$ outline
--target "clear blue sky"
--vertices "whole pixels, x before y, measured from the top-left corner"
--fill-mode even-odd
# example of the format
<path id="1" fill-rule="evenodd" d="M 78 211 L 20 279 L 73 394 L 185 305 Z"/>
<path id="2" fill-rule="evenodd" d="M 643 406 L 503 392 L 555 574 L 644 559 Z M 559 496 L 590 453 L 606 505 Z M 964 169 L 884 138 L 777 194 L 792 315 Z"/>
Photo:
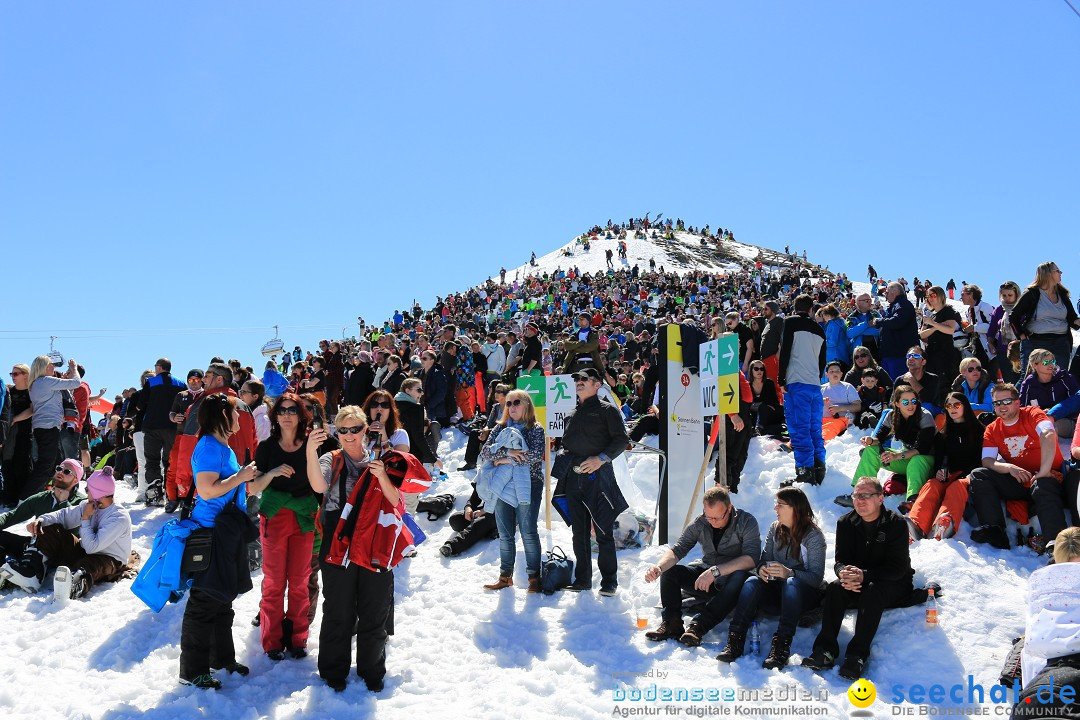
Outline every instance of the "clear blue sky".
<path id="1" fill-rule="evenodd" d="M 657 212 L 734 229 L 738 239 L 777 249 L 787 245 L 858 277 L 871 260 L 883 274 L 977 281 L 991 287 L 1007 277 L 1027 284 L 1038 261 L 1056 259 L 1068 278 L 1080 273 L 1077 251 L 1080 20 L 1063 1 L 858 2 L 316 3 L 5 3 L 0 8 L 0 230 L 7 307 L 0 340 L 5 362 L 30 361 L 56 333 L 61 351 L 86 363 L 91 384 L 118 391 L 163 353 L 183 372 L 218 353 L 254 364 L 271 325 L 326 327 L 282 331 L 288 345 L 336 335 L 359 315 L 379 319 L 417 298 L 423 303 L 553 249 L 592 223 Z M 261 329 L 205 333 L 166 330 L 195 327 Z"/>

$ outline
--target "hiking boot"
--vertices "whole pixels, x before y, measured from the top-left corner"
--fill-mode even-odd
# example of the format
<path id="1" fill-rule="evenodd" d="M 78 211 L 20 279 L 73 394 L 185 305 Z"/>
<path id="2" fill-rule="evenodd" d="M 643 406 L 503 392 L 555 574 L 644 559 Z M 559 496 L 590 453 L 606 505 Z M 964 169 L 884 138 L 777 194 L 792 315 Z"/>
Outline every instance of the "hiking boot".
<path id="1" fill-rule="evenodd" d="M 696 647 L 701 646 L 702 638 L 708 631 L 698 623 L 692 621 L 679 638 L 679 642 L 689 647 Z"/>
<path id="2" fill-rule="evenodd" d="M 727 643 L 720 653 L 716 657 L 717 661 L 730 663 L 743 655 L 746 637 L 746 631 L 740 632 L 733 630 L 729 630 L 729 638 Z"/>
<path id="3" fill-rule="evenodd" d="M 804 658 L 801 662 L 801 667 L 806 667 L 816 672 L 830 669 L 834 666 L 835 660 L 834 656 L 830 652 L 814 649 L 809 657 Z"/>
<path id="4" fill-rule="evenodd" d="M 989 544 L 993 547 L 999 549 L 1010 549 L 1009 539 L 1003 527 L 991 525 L 985 525 L 973 530 L 971 534 L 972 541 L 979 543 Z"/>
<path id="5" fill-rule="evenodd" d="M 660 624 L 654 629 L 646 632 L 645 637 L 649 640 L 658 642 L 673 638 L 680 639 L 685 632 L 684 627 L 681 621 L 673 622 L 666 620 L 662 620 Z"/>
<path id="6" fill-rule="evenodd" d="M 537 576 L 535 577 L 529 577 L 528 586 L 527 593 L 542 593 L 542 587 L 540 578 Z"/>
<path id="7" fill-rule="evenodd" d="M 197 677 L 193 679 L 188 679 L 181 676 L 179 679 L 180 684 L 196 687 L 202 689 L 212 689 L 219 690 L 222 686 L 221 682 L 208 673 Z"/>
<path id="8" fill-rule="evenodd" d="M 937 540 L 947 539 L 953 537 L 956 531 L 956 525 L 950 514 L 946 512 L 938 516 L 934 529 L 934 538 Z"/>
<path id="9" fill-rule="evenodd" d="M 164 512 L 168 514 L 174 513 L 179 507 L 179 500 L 168 500 L 164 506 Z"/>
<path id="10" fill-rule="evenodd" d="M 90 588 L 92 583 L 91 579 L 83 569 L 78 569 L 71 576 L 70 599 L 78 599 L 86 595 Z"/>
<path id="11" fill-rule="evenodd" d="M 484 590 L 500 590 L 504 588 L 513 586 L 512 576 L 500 575 L 497 581 L 493 583 L 483 585 Z"/>
<path id="12" fill-rule="evenodd" d="M 475 470 L 477 469 L 476 463 L 468 463 L 458 467 L 457 471 L 460 472 Z"/>
<path id="13" fill-rule="evenodd" d="M 818 485 L 822 484 L 826 476 L 827 468 L 825 461 L 821 460 L 815 460 L 814 469 L 814 480 L 813 484 Z"/>
<path id="14" fill-rule="evenodd" d="M 613 584 L 602 583 L 598 593 L 600 596 L 607 597 L 614 597 L 617 593 L 617 584 L 611 583 Z"/>
<path id="15" fill-rule="evenodd" d="M 276 661 L 282 661 L 285 657 L 285 651 L 280 649 L 268 651 L 267 650 L 266 654 L 271 660 Z"/>
<path id="16" fill-rule="evenodd" d="M 329 679 L 329 678 L 324 680 L 329 688 L 339 693 L 344 691 L 347 686 L 347 681 L 343 678 L 337 678 Z"/>
<path id="17" fill-rule="evenodd" d="M 853 503 L 853 499 L 851 494 L 847 494 L 843 495 L 840 495 L 834 498 L 834 503 L 840 506 L 850 508 L 854 507 Z"/>
<path id="18" fill-rule="evenodd" d="M 450 557 L 453 553 L 453 548 L 449 544 L 445 544 L 439 547 L 439 553 L 445 557 Z"/>
<path id="19" fill-rule="evenodd" d="M 782 637 L 777 634 L 773 636 L 770 652 L 764 661 L 762 667 L 768 669 L 781 669 L 787 666 L 790 656 L 792 637 Z"/>
<path id="20" fill-rule="evenodd" d="M 909 544 L 912 544 L 917 541 L 925 539 L 925 535 L 921 529 L 911 517 L 905 515 L 904 519 L 907 525 L 909 534 Z"/>
<path id="21" fill-rule="evenodd" d="M 848 655 L 838 673 L 840 677 L 854 681 L 862 678 L 868 661 L 864 658 Z"/>
<path id="22" fill-rule="evenodd" d="M 797 466 L 795 476 L 792 480 L 797 483 L 817 484 L 817 474 L 813 466 Z"/>

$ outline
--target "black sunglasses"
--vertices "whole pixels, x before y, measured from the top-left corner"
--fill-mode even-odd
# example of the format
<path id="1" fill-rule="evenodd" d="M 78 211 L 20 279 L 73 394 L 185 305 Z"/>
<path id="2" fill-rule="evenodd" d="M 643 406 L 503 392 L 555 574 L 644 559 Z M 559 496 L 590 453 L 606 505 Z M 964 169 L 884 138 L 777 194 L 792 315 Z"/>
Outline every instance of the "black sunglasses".
<path id="1" fill-rule="evenodd" d="M 299 414 L 299 408 L 293 404 L 289 406 L 280 406 L 277 411 L 277 415 L 293 415 L 295 416 Z"/>
<path id="2" fill-rule="evenodd" d="M 373 401 L 369 407 L 378 407 L 388 409 L 392 407 L 392 401 Z"/>
<path id="3" fill-rule="evenodd" d="M 338 435 L 361 434 L 366 431 L 366 427 L 361 426 L 359 427 L 347 427 L 337 428 Z"/>
<path id="4" fill-rule="evenodd" d="M 522 399 L 518 398 L 516 399 L 507 401 L 506 404 L 511 407 L 516 407 L 524 402 Z"/>
<path id="5" fill-rule="evenodd" d="M 71 469 L 63 465 L 59 465 L 55 467 L 55 472 L 70 476 L 75 474 Z"/>

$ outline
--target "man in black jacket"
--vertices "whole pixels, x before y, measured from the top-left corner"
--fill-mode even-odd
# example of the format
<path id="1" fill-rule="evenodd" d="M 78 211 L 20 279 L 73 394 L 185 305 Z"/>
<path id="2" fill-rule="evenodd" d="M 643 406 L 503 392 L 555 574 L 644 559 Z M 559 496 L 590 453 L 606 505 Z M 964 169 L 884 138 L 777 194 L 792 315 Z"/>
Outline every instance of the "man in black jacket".
<path id="1" fill-rule="evenodd" d="M 569 457 L 574 465 L 565 475 L 565 496 L 573 538 L 573 545 L 576 562 L 574 583 L 568 589 L 578 592 L 592 588 L 591 528 L 595 526 L 598 549 L 597 563 L 601 574 L 601 596 L 613 596 L 617 588 L 617 564 L 613 532 L 615 517 L 628 506 L 616 483 L 610 462 L 624 451 L 629 441 L 621 413 L 615 406 L 596 397 L 603 380 L 595 368 L 586 368 L 574 374 L 579 406 L 566 417 L 561 455 Z"/>
<path id="2" fill-rule="evenodd" d="M 854 509 L 839 519 L 837 525 L 834 569 L 838 579 L 828 585 L 823 602 L 823 615 L 821 629 L 814 643 L 812 654 L 802 661 L 802 665 L 816 671 L 832 668 L 839 651 L 837 639 L 847 608 L 858 608 L 854 635 L 848 645 L 845 660 L 839 672 L 840 676 L 853 681 L 863 677 L 883 609 L 904 605 L 911 598 L 913 570 L 910 563 L 908 533 L 904 519 L 894 512 L 883 508 L 883 488 L 877 479 L 863 477 L 856 486 L 853 493 Z"/>
<path id="3" fill-rule="evenodd" d="M 155 375 L 148 380 L 141 398 L 144 411 L 142 425 L 146 466 L 145 471 L 147 486 L 145 502 L 147 506 L 161 506 L 165 504 L 165 494 L 163 480 L 167 473 L 170 455 L 177 431 L 176 423 L 170 417 L 173 401 L 178 394 L 186 389 L 186 384 L 171 375 L 171 360 L 160 357 L 155 364 Z"/>

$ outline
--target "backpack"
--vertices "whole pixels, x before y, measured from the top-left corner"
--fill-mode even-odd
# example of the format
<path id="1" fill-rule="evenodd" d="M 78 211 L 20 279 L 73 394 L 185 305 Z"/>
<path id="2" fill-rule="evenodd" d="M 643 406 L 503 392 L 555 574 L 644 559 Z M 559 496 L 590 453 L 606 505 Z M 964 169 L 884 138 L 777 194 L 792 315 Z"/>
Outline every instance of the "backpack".
<path id="1" fill-rule="evenodd" d="M 80 414 L 71 391 L 62 389 L 61 394 L 63 409 L 63 422 L 65 426 L 69 424 L 77 429 L 81 429 Z"/>
<path id="2" fill-rule="evenodd" d="M 572 584 L 573 580 L 574 561 L 569 559 L 558 545 L 547 553 L 541 565 L 541 588 L 543 593 L 549 595 Z"/>
<path id="3" fill-rule="evenodd" d="M 441 494 L 419 499 L 417 506 L 417 513 L 426 512 L 428 521 L 435 521 L 453 510 L 455 500 L 455 496 L 451 494 Z"/>

